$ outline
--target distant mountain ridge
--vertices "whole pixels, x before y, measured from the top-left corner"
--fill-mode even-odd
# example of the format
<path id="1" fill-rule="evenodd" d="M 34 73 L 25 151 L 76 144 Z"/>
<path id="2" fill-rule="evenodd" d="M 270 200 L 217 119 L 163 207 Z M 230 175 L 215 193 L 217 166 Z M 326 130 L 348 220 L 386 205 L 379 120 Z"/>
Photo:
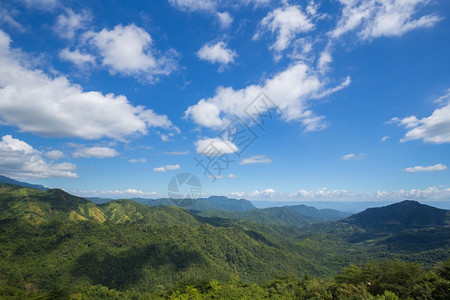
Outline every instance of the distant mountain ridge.
<path id="1" fill-rule="evenodd" d="M 422 226 L 444 226 L 450 224 L 450 210 L 439 209 L 428 205 L 422 204 L 416 201 L 408 200 L 381 207 L 367 209 L 362 212 L 353 215 L 344 220 L 351 223 L 363 225 L 399 225 Z"/>
<path id="2" fill-rule="evenodd" d="M 241 220 L 253 221 L 268 225 L 291 226 L 299 228 L 309 224 L 322 222 L 335 221 L 349 216 L 351 213 L 342 212 L 329 209 L 325 209 L 319 210 L 313 207 L 302 205 L 293 205 L 295 206 L 274 207 L 262 209 L 256 209 L 240 212 L 236 212 L 217 210 L 209 210 L 198 212 L 198 215 L 206 217 L 216 217 Z"/>
<path id="3" fill-rule="evenodd" d="M 181 205 L 176 205 L 177 200 L 173 200 L 169 198 L 150 199 L 144 198 L 131 198 L 131 200 L 135 201 L 142 204 L 150 206 L 180 206 L 186 209 L 194 211 L 217 210 L 232 211 L 241 212 L 249 210 L 256 209 L 256 208 L 250 201 L 243 199 L 235 199 L 222 196 L 211 196 L 207 198 L 189 199 L 185 199 L 179 200 L 182 202 Z M 113 199 L 94 197 L 87 197 L 87 199 L 97 204 L 101 204 L 115 200 Z"/>
<path id="4" fill-rule="evenodd" d="M 19 185 L 19 186 L 33 188 L 39 190 L 48 190 L 49 188 L 42 185 L 37 185 L 19 181 L 13 179 L 2 175 L 0 175 L 0 183 L 10 184 Z"/>

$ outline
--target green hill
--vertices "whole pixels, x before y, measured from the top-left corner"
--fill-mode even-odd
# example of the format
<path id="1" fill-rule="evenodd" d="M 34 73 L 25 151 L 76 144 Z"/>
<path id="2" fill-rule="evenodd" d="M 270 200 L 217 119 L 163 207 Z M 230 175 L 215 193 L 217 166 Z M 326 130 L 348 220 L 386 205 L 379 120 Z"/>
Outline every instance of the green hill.
<path id="1" fill-rule="evenodd" d="M 299 228 L 305 225 L 321 221 L 322 220 L 300 214 L 293 210 L 285 207 L 272 207 L 274 208 L 259 209 L 251 210 L 243 212 L 233 212 L 216 210 L 210 211 L 206 211 L 198 212 L 198 215 L 208 217 L 216 217 L 232 219 L 251 221 L 260 222 L 258 223 L 269 225 L 290 226 Z"/>

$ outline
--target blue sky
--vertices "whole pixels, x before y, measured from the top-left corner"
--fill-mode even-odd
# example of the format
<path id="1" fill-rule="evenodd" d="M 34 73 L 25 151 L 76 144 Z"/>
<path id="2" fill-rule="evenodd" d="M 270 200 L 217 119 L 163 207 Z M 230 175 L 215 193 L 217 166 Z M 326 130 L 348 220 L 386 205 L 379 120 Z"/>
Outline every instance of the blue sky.
<path id="1" fill-rule="evenodd" d="M 349 0 L 295 1 L 256 0 L 229 1 L 213 0 L 110 1 L 6 0 L 0 6 L 0 173 L 13 178 L 60 188 L 82 196 L 155 198 L 167 196 L 167 186 L 172 177 L 185 171 L 200 178 L 204 195 L 221 195 L 258 200 L 308 201 L 315 200 L 450 200 L 450 2 L 442 0 Z M 204 169 L 195 161 L 203 161 Z"/>

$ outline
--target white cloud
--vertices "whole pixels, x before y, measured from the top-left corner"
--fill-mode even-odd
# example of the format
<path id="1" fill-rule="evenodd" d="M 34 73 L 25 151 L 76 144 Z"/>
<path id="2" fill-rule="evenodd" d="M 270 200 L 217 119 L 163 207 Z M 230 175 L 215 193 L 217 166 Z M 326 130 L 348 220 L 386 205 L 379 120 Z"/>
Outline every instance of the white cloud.
<path id="1" fill-rule="evenodd" d="M 181 10 L 190 11 L 206 11 L 215 10 L 217 5 L 217 1 L 211 0 L 169 0 L 169 3 L 173 6 Z"/>
<path id="2" fill-rule="evenodd" d="M 272 163 L 272 160 L 268 158 L 263 155 L 256 155 L 258 156 L 254 156 L 247 158 L 246 158 L 239 162 L 240 165 L 255 164 L 265 164 Z"/>
<path id="3" fill-rule="evenodd" d="M 61 50 L 59 54 L 60 59 L 71 62 L 79 67 L 81 67 L 91 64 L 89 65 L 94 65 L 96 64 L 94 56 L 86 53 L 81 53 L 77 48 L 75 51 L 71 51 L 67 48 L 64 48 L 66 49 Z"/>
<path id="4" fill-rule="evenodd" d="M 65 156 L 63 152 L 58 150 L 53 150 L 46 152 L 44 155 L 48 158 L 54 160 L 58 160 Z"/>
<path id="5" fill-rule="evenodd" d="M 419 8 L 429 3 L 429 0 L 374 0 L 366 1 L 344 0 L 339 0 L 343 6 L 342 15 L 338 21 L 337 26 L 330 34 L 334 37 L 338 37 L 348 32 L 355 31 L 361 39 L 370 40 L 374 38 L 385 36 L 400 36 L 409 31 L 414 29 L 431 27 L 443 18 L 433 14 L 419 16 L 418 12 Z"/>
<path id="6" fill-rule="evenodd" d="M 425 142 L 439 144 L 446 143 L 450 143 L 450 102 L 445 105 L 434 110 L 432 114 L 428 117 L 424 117 L 420 120 L 416 116 L 412 116 L 401 119 L 394 117 L 387 123 L 398 123 L 399 126 L 403 126 L 409 130 L 407 132 L 401 141 L 418 140 L 422 139 Z"/>
<path id="7" fill-rule="evenodd" d="M 147 159 L 145 158 L 141 158 L 137 159 L 129 159 L 128 162 L 133 163 L 146 163 L 147 161 Z"/>
<path id="8" fill-rule="evenodd" d="M 271 0 L 241 0 L 237 1 L 223 0 L 169 0 L 169 3 L 173 6 L 183 11 L 193 12 L 194 11 L 199 11 L 214 12 L 220 7 L 233 7 L 246 6 L 254 3 L 254 7 L 267 5 Z"/>
<path id="9" fill-rule="evenodd" d="M 129 188 L 127 189 L 123 190 L 119 190 L 93 191 L 73 191 L 72 193 L 79 196 L 84 197 L 103 197 L 122 198 L 126 197 L 130 198 L 137 197 L 145 197 L 158 198 L 163 196 L 155 191 L 147 192 L 133 188 Z"/>
<path id="10" fill-rule="evenodd" d="M 163 166 L 159 167 L 155 167 L 153 170 L 153 171 L 158 172 L 166 172 L 168 170 L 176 170 L 180 169 L 180 165 L 179 164 L 171 165 L 170 164 Z"/>
<path id="11" fill-rule="evenodd" d="M 227 44 L 222 41 L 212 44 L 204 44 L 201 48 L 197 53 L 199 59 L 207 61 L 211 63 L 218 63 L 224 66 L 230 63 L 234 63 L 234 59 L 237 55 L 236 52 L 232 50 L 227 48 Z"/>
<path id="12" fill-rule="evenodd" d="M 118 156 L 119 154 L 115 149 L 107 147 L 80 147 L 73 153 L 73 157 L 80 158 L 93 158 L 91 157 L 103 159 L 104 158 L 110 158 Z"/>
<path id="13" fill-rule="evenodd" d="M 7 34 L 0 30 L 0 122 L 12 126 L 17 126 L 20 130 L 48 137 L 74 137 L 86 139 L 97 139 L 105 137 L 122 140 L 129 136 L 140 134 L 147 134 L 147 127 L 154 127 L 173 128 L 172 122 L 164 115 L 159 115 L 141 106 L 132 106 L 125 96 L 109 94 L 105 95 L 95 91 L 84 92 L 81 86 L 73 84 L 64 76 L 52 77 L 37 69 L 30 69 L 24 66 L 29 60 L 25 54 L 20 54 L 16 49 L 10 49 L 11 40 Z"/>
<path id="14" fill-rule="evenodd" d="M 133 76 L 151 82 L 155 80 L 161 75 L 168 75 L 176 69 L 176 63 L 173 57 L 176 56 L 175 51 L 169 51 L 166 56 L 156 57 L 156 52 L 152 47 L 153 41 L 150 35 L 143 29 L 133 24 L 126 26 L 119 24 L 112 30 L 104 29 L 98 33 L 90 31 L 84 35 L 98 49 L 102 59 L 102 63 L 104 67 L 108 68 L 111 74 L 119 74 L 129 76 Z"/>
<path id="15" fill-rule="evenodd" d="M 227 175 L 228 178 L 233 179 L 240 177 L 239 176 L 231 173 Z"/>
<path id="16" fill-rule="evenodd" d="M 220 138 L 204 138 L 206 139 L 199 140 L 195 142 L 196 148 L 197 153 L 206 156 L 219 156 L 223 154 L 228 154 L 237 152 L 239 150 L 237 146 L 232 142 L 226 141 Z"/>
<path id="17" fill-rule="evenodd" d="M 76 31 L 86 28 L 88 22 L 91 21 L 92 17 L 90 13 L 84 10 L 81 14 L 74 13 L 72 9 L 68 8 L 65 13 L 58 16 L 57 21 L 54 27 L 55 32 L 61 37 L 71 40 L 74 38 Z"/>
<path id="18" fill-rule="evenodd" d="M 164 152 L 165 155 L 187 155 L 189 154 L 189 150 L 184 150 L 186 151 L 178 151 Z"/>
<path id="19" fill-rule="evenodd" d="M 300 6 L 296 5 L 291 6 L 285 6 L 274 10 L 264 17 L 260 23 L 260 28 L 253 38 L 258 39 L 263 34 L 265 30 L 269 30 L 272 34 L 276 32 L 277 38 L 275 43 L 270 47 L 278 51 L 282 51 L 286 49 L 294 38 L 299 34 L 311 31 L 315 27 L 311 19 L 302 11 Z"/>
<path id="20" fill-rule="evenodd" d="M 418 189 L 386 191 L 379 190 L 373 193 L 356 193 L 341 189 L 330 190 L 326 188 L 317 188 L 319 189 L 309 191 L 302 189 L 295 193 L 288 193 L 276 192 L 275 190 L 271 189 L 249 192 L 234 192 L 230 194 L 233 197 L 237 197 L 252 200 L 270 200 L 275 199 L 281 201 L 394 201 L 402 201 L 407 199 L 421 201 L 450 201 L 450 188 L 439 188 L 434 186 L 423 189 Z"/>
<path id="21" fill-rule="evenodd" d="M 354 153 L 350 153 L 350 154 L 343 155 L 341 159 L 344 160 L 350 160 L 355 158 L 355 154 Z"/>
<path id="22" fill-rule="evenodd" d="M 274 189 L 270 188 L 267 189 L 258 191 L 258 190 L 248 193 L 248 197 L 251 198 L 273 198 L 277 193 Z"/>
<path id="23" fill-rule="evenodd" d="M 248 118 L 246 112 L 247 107 L 264 92 L 278 107 L 282 112 L 282 118 L 287 121 L 298 121 L 302 123 L 306 131 L 320 130 L 326 127 L 323 116 L 317 116 L 309 109 L 310 101 L 327 95 L 336 90 L 334 89 L 325 89 L 325 85 L 320 79 L 319 74 L 317 74 L 306 64 L 300 62 L 290 66 L 285 70 L 277 74 L 272 78 L 266 80 L 264 84 L 253 84 L 239 90 L 235 90 L 230 87 L 217 87 L 215 96 L 207 99 L 202 99 L 196 104 L 189 107 L 185 112 L 185 116 L 192 119 L 197 124 L 203 126 L 217 129 L 222 128 L 231 122 L 236 116 L 244 119 Z M 274 109 L 273 104 L 268 104 L 269 106 L 265 109 Z M 260 113 L 265 113 L 264 109 L 260 109 Z M 345 82 L 349 82 L 349 77 Z"/>
<path id="24" fill-rule="evenodd" d="M 389 136 L 384 136 L 383 138 L 382 136 L 381 142 L 386 142 L 389 138 Z"/>
<path id="25" fill-rule="evenodd" d="M 180 169 L 180 165 L 176 164 L 177 165 L 167 165 L 163 166 L 166 168 L 164 169 L 171 170 L 176 170 Z"/>
<path id="26" fill-rule="evenodd" d="M 166 169 L 163 167 L 155 167 L 153 170 L 153 171 L 158 172 L 166 172 Z"/>
<path id="27" fill-rule="evenodd" d="M 23 141 L 14 138 L 10 135 L 5 135 L 0 142 L 0 173 L 6 176 L 18 179 L 35 178 L 60 177 L 78 178 L 78 175 L 74 171 L 76 167 L 74 164 L 65 162 L 57 164 L 46 162 L 39 151 L 35 150 L 32 146 Z"/>
<path id="28" fill-rule="evenodd" d="M 439 163 L 440 164 L 438 164 L 431 166 L 427 166 L 425 167 L 421 166 L 409 167 L 404 170 L 407 172 L 422 172 L 439 171 L 443 171 L 447 170 L 447 166 Z"/>
<path id="29" fill-rule="evenodd" d="M 367 158 L 367 154 L 363 153 L 356 154 L 352 153 L 350 153 L 348 154 L 344 155 L 340 158 L 343 160 L 357 160 Z"/>
<path id="30" fill-rule="evenodd" d="M 230 27 L 233 21 L 233 16 L 232 18 L 228 12 L 222 12 L 224 13 L 218 12 L 217 15 L 219 19 L 221 27 L 221 28 L 225 29 Z"/>

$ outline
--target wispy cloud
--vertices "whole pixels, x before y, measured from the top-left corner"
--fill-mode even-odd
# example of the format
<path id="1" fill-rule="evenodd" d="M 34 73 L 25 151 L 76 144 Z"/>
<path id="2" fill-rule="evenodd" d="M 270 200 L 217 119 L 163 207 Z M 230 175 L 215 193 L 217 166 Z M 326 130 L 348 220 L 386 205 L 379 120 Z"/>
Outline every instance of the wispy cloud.
<path id="1" fill-rule="evenodd" d="M 79 148 L 71 155 L 76 158 L 93 158 L 91 157 L 103 159 L 104 158 L 110 158 L 118 156 L 119 154 L 115 149 L 108 147 L 85 147 L 83 146 Z"/>
<path id="2" fill-rule="evenodd" d="M 348 153 L 350 154 L 346 154 L 341 157 L 342 160 L 358 160 L 367 158 L 367 154 L 363 153 L 356 154 L 352 153 Z"/>
<path id="3" fill-rule="evenodd" d="M 169 165 L 165 165 L 160 167 L 155 167 L 153 170 L 153 171 L 158 172 L 165 172 L 169 170 L 176 170 L 180 169 L 180 165 L 178 164 L 173 165 L 167 164 Z"/>
<path id="4" fill-rule="evenodd" d="M 443 171 L 447 170 L 447 166 L 439 163 L 439 164 L 434 165 L 430 166 L 421 166 L 409 167 L 404 170 L 407 172 L 424 172 L 439 171 Z"/>
<path id="5" fill-rule="evenodd" d="M 263 155 L 256 155 L 258 156 L 254 156 L 247 158 L 246 158 L 239 162 L 240 165 L 255 164 L 267 164 L 272 163 L 272 160 Z"/>
<path id="6" fill-rule="evenodd" d="M 165 152 L 162 154 L 169 155 L 189 155 L 189 150 L 184 150 L 186 151 L 175 151 Z"/>
<path id="7" fill-rule="evenodd" d="M 146 163 L 147 161 L 147 159 L 145 158 L 141 158 L 137 159 L 129 159 L 128 162 L 133 163 Z"/>

